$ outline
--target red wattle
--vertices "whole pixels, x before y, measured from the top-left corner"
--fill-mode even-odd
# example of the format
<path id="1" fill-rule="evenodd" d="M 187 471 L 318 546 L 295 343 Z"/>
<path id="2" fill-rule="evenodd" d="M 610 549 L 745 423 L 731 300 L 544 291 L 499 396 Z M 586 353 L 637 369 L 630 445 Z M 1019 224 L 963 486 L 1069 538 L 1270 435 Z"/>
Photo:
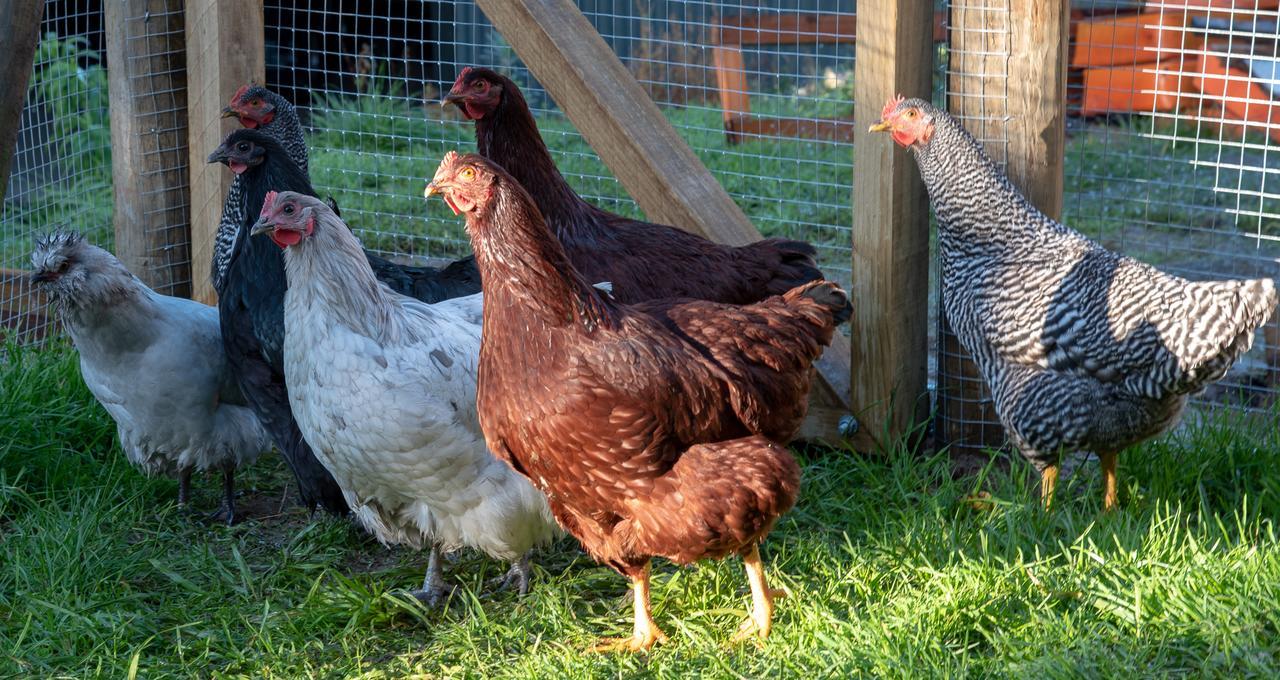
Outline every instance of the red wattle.
<path id="1" fill-rule="evenodd" d="M 282 249 L 296 245 L 303 239 L 303 234 L 297 231 L 280 229 L 275 229 L 270 234 L 271 239 Z"/>
<path id="2" fill-rule="evenodd" d="M 461 213 L 450 196 L 444 195 L 444 200 L 455 216 Z"/>

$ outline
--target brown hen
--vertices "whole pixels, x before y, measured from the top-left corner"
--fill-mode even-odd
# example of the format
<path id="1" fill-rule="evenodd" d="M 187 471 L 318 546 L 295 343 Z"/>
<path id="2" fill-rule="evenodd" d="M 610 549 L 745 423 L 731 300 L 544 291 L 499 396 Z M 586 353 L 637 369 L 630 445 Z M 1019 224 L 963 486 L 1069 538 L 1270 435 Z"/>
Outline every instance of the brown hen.
<path id="1" fill-rule="evenodd" d="M 463 213 L 485 286 L 478 392 L 481 425 L 491 449 L 545 492 L 557 519 L 593 557 L 632 579 L 635 590 L 634 636 L 605 646 L 639 651 L 664 638 L 650 615 L 648 589 L 650 558 L 660 556 L 682 564 L 736 553 L 745 557 L 753 595 L 753 609 L 738 635 L 769 635 L 774 592 L 766 586 L 757 546 L 780 516 L 795 503 L 800 471 L 785 446 L 804 418 L 812 364 L 850 311 L 847 295 L 834 284 L 816 281 L 752 305 L 740 306 L 685 299 L 623 305 L 588 283 L 569 262 L 528 193 L 504 170 L 478 155 L 447 155 L 425 193 L 441 193 L 453 211 Z"/>
<path id="2" fill-rule="evenodd" d="M 615 298 L 627 304 L 651 299 L 686 297 L 743 305 L 783 293 L 803 283 L 824 278 L 815 265 L 815 247 L 801 241 L 773 238 L 738 247 L 719 244 L 675 227 L 627 218 L 601 209 L 583 200 L 562 177 L 541 137 L 529 107 L 516 84 L 493 70 L 465 67 L 444 101 L 457 105 L 466 117 L 475 121 L 478 153 L 507 170 L 530 194 L 540 212 L 565 249 L 569 261 L 590 281 L 611 281 Z"/>

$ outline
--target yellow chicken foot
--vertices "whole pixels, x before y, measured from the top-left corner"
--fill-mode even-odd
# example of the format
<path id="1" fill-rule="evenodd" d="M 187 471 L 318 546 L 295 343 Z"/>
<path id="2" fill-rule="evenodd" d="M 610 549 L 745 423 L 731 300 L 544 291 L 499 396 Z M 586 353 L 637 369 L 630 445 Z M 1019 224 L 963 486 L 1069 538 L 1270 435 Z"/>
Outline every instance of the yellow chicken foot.
<path id="1" fill-rule="evenodd" d="M 1051 506 L 1056 485 L 1059 473 L 1059 465 L 1051 465 L 1044 468 L 1041 474 L 1041 495 L 1044 508 L 1048 510 Z"/>
<path id="2" fill-rule="evenodd" d="M 632 578 L 634 615 L 634 629 L 633 636 L 629 638 L 606 639 L 592 647 L 590 651 L 597 653 L 625 652 L 636 652 L 648 650 L 657 642 L 667 642 L 667 637 L 658 627 L 651 614 L 649 582 L 650 574 L 650 565 L 646 564 L 640 575 Z"/>
<path id="3" fill-rule="evenodd" d="M 1118 495 L 1116 469 L 1118 456 L 1118 451 L 1099 452 L 1104 484 L 1104 511 L 1114 511 L 1118 504 Z"/>
<path id="4" fill-rule="evenodd" d="M 764 568 L 759 551 L 757 543 L 743 559 L 752 593 L 753 605 L 751 615 L 745 619 L 732 639 L 735 643 L 754 635 L 762 640 L 768 637 L 771 627 L 775 598 L 781 598 L 786 596 L 785 590 L 768 588 L 764 573 Z"/>

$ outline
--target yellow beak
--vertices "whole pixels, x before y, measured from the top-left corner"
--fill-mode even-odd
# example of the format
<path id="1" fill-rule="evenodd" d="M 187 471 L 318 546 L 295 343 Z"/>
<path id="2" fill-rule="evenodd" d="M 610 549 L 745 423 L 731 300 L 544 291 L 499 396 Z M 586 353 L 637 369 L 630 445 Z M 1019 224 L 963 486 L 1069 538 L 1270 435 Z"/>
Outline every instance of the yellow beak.
<path id="1" fill-rule="evenodd" d="M 424 198 L 428 199 L 435 195 L 442 193 L 442 187 L 440 186 L 433 180 L 427 184 L 423 192 Z"/>
<path id="2" fill-rule="evenodd" d="M 868 132 L 882 132 L 886 131 L 891 130 L 892 126 L 890 123 L 883 121 L 877 123 L 870 126 Z"/>

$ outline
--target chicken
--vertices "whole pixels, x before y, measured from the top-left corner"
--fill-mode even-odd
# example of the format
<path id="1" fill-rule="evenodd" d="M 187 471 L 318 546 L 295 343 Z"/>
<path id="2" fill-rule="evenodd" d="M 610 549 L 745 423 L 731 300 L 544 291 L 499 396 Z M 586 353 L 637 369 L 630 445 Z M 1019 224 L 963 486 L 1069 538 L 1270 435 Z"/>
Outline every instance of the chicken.
<path id="1" fill-rule="evenodd" d="M 1191 282 L 1111 251 L 1036 210 L 1012 185 L 956 120 L 923 100 L 890 99 L 873 131 L 889 131 L 894 141 L 913 152 L 938 219 L 944 312 L 961 343 L 974 359 L 994 398 L 995 408 L 1013 443 L 1041 473 L 1044 502 L 1051 502 L 1061 453 L 1082 450 L 1098 453 L 1104 477 L 1104 509 L 1117 506 L 1116 462 L 1120 451 L 1170 429 L 1177 422 L 1189 396 L 1222 377 L 1234 361 L 1251 347 L 1256 329 L 1266 322 L 1277 302 L 1276 284 L 1270 279 Z"/>
<path id="2" fill-rule="evenodd" d="M 281 254 L 266 236 L 250 237 L 247 231 L 253 220 L 239 228 L 219 302 L 223 338 L 229 361 L 243 392 L 270 433 L 296 476 L 303 502 L 312 509 L 318 504 L 337 515 L 348 510 L 339 487 L 305 442 L 290 411 L 283 371 L 283 305 L 286 283 Z M 232 132 L 209 157 L 209 162 L 223 162 L 239 176 L 242 185 L 243 213 L 257 217 L 268 190 L 291 190 L 315 196 L 309 180 L 276 140 L 259 130 L 243 129 Z M 480 283 L 473 264 L 456 263 L 445 269 L 400 266 L 366 253 L 366 259 L 384 281 L 394 284 L 399 292 L 408 293 L 430 302 L 478 292 Z"/>
<path id="3" fill-rule="evenodd" d="M 482 299 L 479 294 L 428 304 L 396 293 L 376 279 L 354 234 L 320 199 L 293 192 L 269 193 L 253 234 L 267 234 L 283 250 L 286 274 L 284 360 L 290 403 L 305 438 L 337 480 L 357 519 L 383 543 L 433 547 L 423 589 L 414 594 L 432 605 L 450 590 L 440 575 L 439 552 L 469 546 L 514 564 L 507 578 L 525 592 L 528 586 L 528 550 L 552 538 L 557 528 L 544 496 L 525 479 L 487 451 L 476 411 L 476 369 L 480 347 Z"/>
<path id="4" fill-rule="evenodd" d="M 130 462 L 146 473 L 177 476 L 180 505 L 188 504 L 192 471 L 217 469 L 223 472 L 224 494 L 221 508 L 214 515 L 231 524 L 236 520 L 234 478 L 236 469 L 255 460 L 271 444 L 266 432 L 237 390 L 222 352 L 216 309 L 190 300 L 159 295 L 134 276 L 110 253 L 91 244 L 74 232 L 58 231 L 38 240 L 31 258 L 35 269 L 32 279 L 57 305 L 60 319 L 80 353 L 81 373 L 89 389 L 117 424 L 120 443 Z"/>
<path id="5" fill-rule="evenodd" d="M 259 130 L 279 141 L 304 174 L 308 172 L 308 153 L 300 122 L 291 103 L 262 86 L 251 83 L 240 87 L 222 112 L 222 118 L 235 117 L 245 127 Z M 212 281 L 216 291 L 221 294 L 225 286 L 226 274 L 238 233 L 248 216 L 244 211 L 243 184 L 237 174 L 233 179 L 224 201 L 223 211 L 215 238 L 213 260 L 211 265 Z"/>
<path id="6" fill-rule="evenodd" d="M 615 298 L 626 304 L 652 299 L 687 297 L 741 305 L 781 294 L 801 284 L 823 278 L 814 261 L 816 250 L 805 242 L 770 238 L 742 247 L 721 245 L 674 227 L 629 219 L 600 209 L 582 200 L 559 173 L 540 135 L 532 115 L 517 85 L 492 69 L 464 68 L 443 102 L 455 104 L 475 125 L 478 152 L 513 174 L 531 196 L 566 251 L 569 261 L 589 281 L 611 281 Z"/>
<path id="7" fill-rule="evenodd" d="M 223 117 L 235 117 L 246 128 L 259 130 L 279 143 L 304 175 L 308 170 L 308 153 L 302 128 L 295 109 L 287 99 L 260 85 L 250 84 L 241 87 L 224 110 Z M 367 252 L 370 263 L 379 279 L 397 291 L 417 298 L 430 301 L 471 294 L 480 290 L 479 276 L 473 258 L 469 256 L 450 263 L 441 269 L 397 264 Z M 228 194 L 221 223 L 215 240 L 214 279 L 216 288 L 221 291 L 218 282 L 224 279 L 235 237 L 245 220 L 239 175 L 237 175 Z M 342 215 L 332 198 L 326 198 L 336 215 Z M 233 204 L 233 197 L 241 202 Z"/>
<path id="8" fill-rule="evenodd" d="M 681 298 L 625 305 L 585 284 L 524 188 L 499 166 L 475 154 L 449 153 L 425 193 L 440 193 L 455 212 L 462 212 L 486 286 L 478 388 L 480 422 L 490 449 L 546 493 L 556 518 L 594 558 L 633 580 L 635 623 L 633 637 L 606 644 L 601 649 L 646 649 L 664 637 L 649 614 L 649 561 L 656 555 L 681 563 L 735 554 L 744 555 L 753 595 L 752 616 L 741 626 L 740 637 L 770 633 L 774 592 L 766 584 L 757 545 L 795 501 L 801 473 L 784 445 L 798 429 L 806 410 L 812 363 L 831 340 L 836 324 L 850 316 L 849 298 L 833 283 L 813 282 L 747 307 Z"/>

